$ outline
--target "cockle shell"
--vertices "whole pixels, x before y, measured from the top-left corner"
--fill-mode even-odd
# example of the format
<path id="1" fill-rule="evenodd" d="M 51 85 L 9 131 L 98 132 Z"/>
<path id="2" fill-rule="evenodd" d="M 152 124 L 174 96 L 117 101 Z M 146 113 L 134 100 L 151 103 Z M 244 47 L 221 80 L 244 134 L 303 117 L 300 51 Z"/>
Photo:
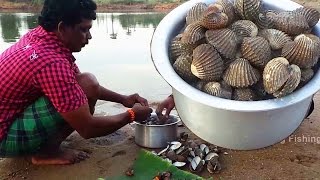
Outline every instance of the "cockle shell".
<path id="1" fill-rule="evenodd" d="M 285 44 L 292 41 L 291 37 L 285 33 L 279 30 L 275 29 L 264 29 L 259 32 L 259 36 L 263 37 L 268 41 L 270 46 L 272 50 L 277 50 L 282 49 Z"/>
<path id="2" fill-rule="evenodd" d="M 271 49 L 266 39 L 262 37 L 245 37 L 241 46 L 241 50 L 243 57 L 244 58 L 248 60 L 253 65 L 259 67 L 264 67 L 271 58 Z"/>
<path id="3" fill-rule="evenodd" d="M 207 8 L 208 6 L 204 3 L 200 2 L 202 3 L 198 3 L 193 6 L 188 12 L 186 17 L 186 21 L 187 25 L 191 24 L 198 21 L 202 17 L 203 13 Z"/>
<path id="4" fill-rule="evenodd" d="M 204 38 L 205 36 L 205 29 L 198 23 L 192 23 L 187 26 L 183 34 L 182 35 L 181 39 L 181 43 L 186 44 L 190 44 L 199 45 Z"/>
<path id="5" fill-rule="evenodd" d="M 233 97 L 232 99 L 239 101 L 251 101 L 256 100 L 256 95 L 252 89 L 248 88 L 236 88 L 233 93 Z"/>
<path id="6" fill-rule="evenodd" d="M 234 58 L 236 53 L 237 47 L 237 39 L 236 35 L 232 30 L 225 28 L 226 29 L 211 30 L 207 30 L 205 34 L 207 42 L 208 42 L 215 47 L 214 48 L 224 57 L 229 58 Z"/>
<path id="7" fill-rule="evenodd" d="M 193 52 L 193 60 L 191 66 L 191 72 L 197 77 L 203 80 L 210 81 L 215 81 L 220 79 L 224 69 L 223 65 L 223 61 L 220 56 L 218 52 L 209 44 L 202 44 L 197 47 Z"/>
<path id="8" fill-rule="evenodd" d="M 235 17 L 235 10 L 233 4 L 228 0 L 217 0 L 216 3 L 217 4 L 221 5 L 223 9 L 222 12 L 223 12 L 228 16 L 228 20 L 227 25 L 231 24 L 234 21 Z"/>
<path id="9" fill-rule="evenodd" d="M 303 7 L 299 8 L 293 11 L 301 14 L 306 18 L 306 19 L 310 28 L 314 27 L 318 22 L 320 17 L 320 13 L 316 9 L 308 7 Z"/>
<path id="10" fill-rule="evenodd" d="M 232 91 L 228 91 L 227 89 L 222 87 L 222 85 L 218 82 L 209 82 L 205 84 L 203 88 L 203 91 L 211 95 L 223 98 L 230 99 L 231 99 L 232 93 Z"/>
<path id="11" fill-rule="evenodd" d="M 234 6 L 236 11 L 238 14 L 242 19 L 251 20 L 253 21 L 256 17 L 257 18 L 261 10 L 261 0 L 235 0 L 234 2 Z"/>
<path id="12" fill-rule="evenodd" d="M 233 87 L 241 88 L 250 86 L 256 83 L 259 79 L 259 75 L 257 75 L 256 71 L 250 64 L 248 60 L 241 58 L 240 58 L 233 61 L 225 72 L 223 76 L 223 80 L 229 85 Z"/>
<path id="13" fill-rule="evenodd" d="M 170 46 L 170 61 L 172 65 L 176 60 L 183 52 L 184 50 L 182 49 L 181 40 L 182 34 L 178 34 L 177 36 L 172 39 Z"/>
<path id="14" fill-rule="evenodd" d="M 318 43 L 307 36 L 303 34 L 301 34 L 295 38 L 293 42 L 290 42 L 286 44 L 282 50 L 282 56 L 286 58 L 290 63 L 298 65 L 301 68 L 309 68 L 313 66 L 317 63 L 319 56 L 319 45 Z"/>
<path id="15" fill-rule="evenodd" d="M 296 65 L 292 64 L 289 69 L 290 69 L 290 74 L 288 79 L 282 88 L 274 93 L 272 94 L 276 97 L 279 98 L 291 93 L 292 92 L 296 89 L 300 82 L 301 77 L 301 73 L 300 68 Z"/>
<path id="16" fill-rule="evenodd" d="M 309 30 L 310 28 L 307 22 L 305 17 L 302 14 L 290 12 L 282 12 L 276 15 L 268 13 L 267 16 L 267 17 L 271 19 L 274 23 L 275 28 L 284 32 L 290 35 L 298 35 L 305 32 Z"/>
<path id="17" fill-rule="evenodd" d="M 272 19 L 266 15 L 266 12 L 260 12 L 257 17 L 253 20 L 257 26 L 258 28 L 263 29 L 273 28 L 274 27 L 274 23 Z"/>
<path id="18" fill-rule="evenodd" d="M 226 27 L 228 22 L 228 16 L 223 12 L 223 8 L 221 5 L 217 4 L 212 4 L 206 9 L 201 18 L 199 23 L 204 27 L 208 29 L 217 29 Z"/>
<path id="19" fill-rule="evenodd" d="M 289 64 L 288 60 L 282 57 L 278 57 L 280 58 L 275 58 L 268 62 L 264 69 L 263 74 L 263 81 L 264 87 L 267 93 L 272 94 L 281 88 L 284 84 L 289 78 L 290 74 Z"/>
<path id="20" fill-rule="evenodd" d="M 256 37 L 258 33 L 258 28 L 252 21 L 248 20 L 239 20 L 235 22 L 231 25 L 231 31 L 232 29 L 235 33 L 239 41 L 242 42 L 243 38 L 246 37 Z"/>
<path id="21" fill-rule="evenodd" d="M 173 65 L 174 70 L 179 74 L 179 76 L 187 82 L 192 82 L 197 80 L 198 78 L 192 74 L 191 70 L 192 56 L 187 54 L 182 54 L 182 55 L 178 57 L 178 58 Z"/>
<path id="22" fill-rule="evenodd" d="M 314 75 L 314 73 L 313 69 L 309 68 L 305 68 L 307 69 L 300 69 L 301 71 L 301 76 L 300 85 L 304 85 L 309 81 L 311 80 Z"/>

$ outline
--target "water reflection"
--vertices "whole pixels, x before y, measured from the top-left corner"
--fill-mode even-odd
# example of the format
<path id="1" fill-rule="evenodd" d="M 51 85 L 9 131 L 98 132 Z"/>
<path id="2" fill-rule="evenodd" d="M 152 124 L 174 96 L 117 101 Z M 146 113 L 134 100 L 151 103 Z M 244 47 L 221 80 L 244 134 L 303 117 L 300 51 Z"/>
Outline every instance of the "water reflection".
<path id="1" fill-rule="evenodd" d="M 102 84 L 115 91 L 126 94 L 138 92 L 147 98 L 152 101 L 157 101 L 162 99 L 168 95 L 171 91 L 170 87 L 162 78 L 155 69 L 150 58 L 150 43 L 154 30 L 165 14 L 161 13 L 99 13 L 96 20 L 93 22 L 93 26 L 91 30 L 92 38 L 87 46 L 79 53 L 74 54 L 77 59 L 77 64 L 82 72 L 90 72 L 94 73 Z M 0 53 L 15 42 L 30 29 L 37 26 L 37 14 L 22 13 L 0 14 Z"/>

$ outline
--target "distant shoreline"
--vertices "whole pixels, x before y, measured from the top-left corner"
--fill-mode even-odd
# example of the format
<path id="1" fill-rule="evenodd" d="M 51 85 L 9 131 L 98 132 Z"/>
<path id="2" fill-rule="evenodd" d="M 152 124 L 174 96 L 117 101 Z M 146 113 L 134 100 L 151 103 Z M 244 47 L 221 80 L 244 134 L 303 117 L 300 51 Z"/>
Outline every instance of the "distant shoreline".
<path id="1" fill-rule="evenodd" d="M 138 3 L 134 4 L 130 4 L 132 5 L 126 4 L 99 4 L 97 10 L 97 12 L 168 12 L 170 11 L 181 4 L 182 3 L 169 3 L 153 4 L 149 4 Z M 5 12 L 40 12 L 42 7 L 43 6 L 35 5 L 30 5 L 23 3 L 13 3 L 2 0 L 0 0 L 0 13 Z"/>

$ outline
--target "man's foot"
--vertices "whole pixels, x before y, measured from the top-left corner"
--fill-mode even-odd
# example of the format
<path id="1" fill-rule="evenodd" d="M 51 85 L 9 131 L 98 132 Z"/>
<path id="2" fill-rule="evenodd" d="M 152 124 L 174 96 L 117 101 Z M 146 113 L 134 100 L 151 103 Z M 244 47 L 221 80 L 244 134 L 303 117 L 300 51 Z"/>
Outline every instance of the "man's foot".
<path id="1" fill-rule="evenodd" d="M 77 163 L 88 158 L 90 158 L 89 157 L 88 153 L 81 151 L 74 150 L 70 149 L 62 149 L 64 150 L 60 150 L 56 153 L 41 154 L 32 156 L 32 163 L 36 165 L 65 165 Z"/>

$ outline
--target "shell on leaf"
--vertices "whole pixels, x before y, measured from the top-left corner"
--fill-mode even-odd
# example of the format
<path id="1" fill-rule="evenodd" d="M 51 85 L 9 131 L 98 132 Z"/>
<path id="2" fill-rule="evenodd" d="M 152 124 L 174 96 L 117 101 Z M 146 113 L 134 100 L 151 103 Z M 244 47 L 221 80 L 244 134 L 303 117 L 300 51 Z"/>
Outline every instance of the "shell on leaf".
<path id="1" fill-rule="evenodd" d="M 187 82 L 192 82 L 197 80 L 198 78 L 192 74 L 191 70 L 192 56 L 187 54 L 182 54 L 182 55 L 178 57 L 178 58 L 173 65 L 174 70 L 176 71 L 179 76 Z"/>
<path id="2" fill-rule="evenodd" d="M 229 25 L 230 24 L 234 21 L 235 17 L 235 10 L 233 4 L 228 0 L 217 0 L 216 3 L 217 4 L 221 5 L 223 9 L 222 12 L 223 12 L 228 16 L 228 20 L 227 24 Z"/>
<path id="3" fill-rule="evenodd" d="M 246 37 L 256 37 L 258 33 L 258 28 L 252 21 L 248 20 L 238 20 L 231 25 L 231 29 L 234 31 L 237 36 L 239 41 L 242 42 L 243 38 Z"/>
<path id="4" fill-rule="evenodd" d="M 259 32 L 259 36 L 263 37 L 268 41 L 270 46 L 272 50 L 277 50 L 282 49 L 287 42 L 291 42 L 292 40 L 290 36 L 283 32 L 279 30 L 275 29 L 264 29 Z"/>
<path id="5" fill-rule="evenodd" d="M 223 98 L 230 99 L 231 99 L 232 93 L 232 89 L 231 91 L 226 88 L 222 87 L 224 86 L 222 85 L 218 82 L 209 82 L 205 84 L 203 88 L 203 91 L 211 95 Z"/>
<path id="6" fill-rule="evenodd" d="M 188 12 L 186 17 L 186 21 L 187 25 L 191 24 L 198 21 L 202 17 L 203 13 L 207 8 L 208 7 L 205 3 L 199 2 L 201 3 L 196 3 Z"/>
<path id="7" fill-rule="evenodd" d="M 258 75 L 256 70 L 252 67 L 248 60 L 241 58 L 239 58 L 232 62 L 225 72 L 223 76 L 223 80 L 229 85 L 233 87 L 241 88 L 248 87 L 256 83 L 259 79 L 259 75 Z"/>
<path id="8" fill-rule="evenodd" d="M 263 74 L 263 81 L 264 87 L 267 93 L 272 94 L 280 89 L 289 78 L 290 74 L 290 71 L 289 64 L 288 60 L 282 57 L 277 57 L 279 58 L 275 58 L 268 62 L 264 69 Z"/>
<path id="9" fill-rule="evenodd" d="M 250 20 L 254 20 L 259 14 L 261 10 L 261 0 L 235 0 L 234 2 L 234 6 L 236 11 L 241 18 L 243 19 Z"/>
<path id="10" fill-rule="evenodd" d="M 296 89 L 300 82 L 301 77 L 301 73 L 300 68 L 296 65 L 292 64 L 289 69 L 290 73 L 288 80 L 286 82 L 282 88 L 274 93 L 273 94 L 275 97 L 279 98 L 291 93 L 292 92 Z"/>
<path id="11" fill-rule="evenodd" d="M 250 61 L 251 64 L 258 67 L 264 67 L 271 58 L 271 49 L 268 42 L 265 38 L 261 37 L 245 37 L 243 41 L 241 47 L 241 51 L 244 58 Z"/>
<path id="12" fill-rule="evenodd" d="M 303 34 L 301 34 L 295 38 L 293 42 L 290 42 L 286 44 L 282 50 L 282 56 L 286 58 L 290 63 L 298 65 L 301 68 L 309 68 L 313 66 L 317 63 L 319 56 L 319 44 L 315 41 L 309 37 Z"/>
<path id="13" fill-rule="evenodd" d="M 206 9 L 201 18 L 199 23 L 204 27 L 208 29 L 217 29 L 226 27 L 228 22 L 228 16 L 223 12 L 223 8 L 221 5 L 217 4 L 212 4 Z"/>
<path id="14" fill-rule="evenodd" d="M 207 42 L 214 46 L 214 47 L 222 56 L 227 58 L 231 58 L 231 59 L 235 57 L 237 49 L 237 37 L 235 33 L 231 30 L 226 28 L 222 29 L 214 30 L 207 30 L 205 34 Z"/>
<path id="15" fill-rule="evenodd" d="M 210 81 L 215 81 L 220 79 L 223 72 L 224 67 L 223 66 L 223 61 L 218 52 L 209 44 L 202 44 L 197 47 L 193 52 L 193 60 L 191 66 L 191 72 L 197 77 L 203 80 Z"/>
<path id="16" fill-rule="evenodd" d="M 318 22 L 320 17 L 320 13 L 316 9 L 308 7 L 303 7 L 299 8 L 293 11 L 301 14 L 306 18 L 306 19 L 310 28 L 314 27 Z"/>
<path id="17" fill-rule="evenodd" d="M 305 32 L 309 30 L 310 28 L 305 17 L 302 14 L 290 12 L 281 12 L 281 13 L 274 15 L 276 14 L 272 14 L 268 13 L 267 16 L 269 18 L 273 21 L 275 28 L 284 32 L 290 35 L 298 35 Z"/>
<path id="18" fill-rule="evenodd" d="M 233 97 L 232 99 L 239 101 L 251 101 L 256 100 L 256 95 L 252 89 L 248 88 L 236 88 L 233 93 Z"/>
<path id="19" fill-rule="evenodd" d="M 198 23 L 192 23 L 187 26 L 183 34 L 182 35 L 181 39 L 181 43 L 186 44 L 195 44 L 197 45 L 201 43 L 201 40 L 203 40 L 205 36 L 205 29 Z"/>

